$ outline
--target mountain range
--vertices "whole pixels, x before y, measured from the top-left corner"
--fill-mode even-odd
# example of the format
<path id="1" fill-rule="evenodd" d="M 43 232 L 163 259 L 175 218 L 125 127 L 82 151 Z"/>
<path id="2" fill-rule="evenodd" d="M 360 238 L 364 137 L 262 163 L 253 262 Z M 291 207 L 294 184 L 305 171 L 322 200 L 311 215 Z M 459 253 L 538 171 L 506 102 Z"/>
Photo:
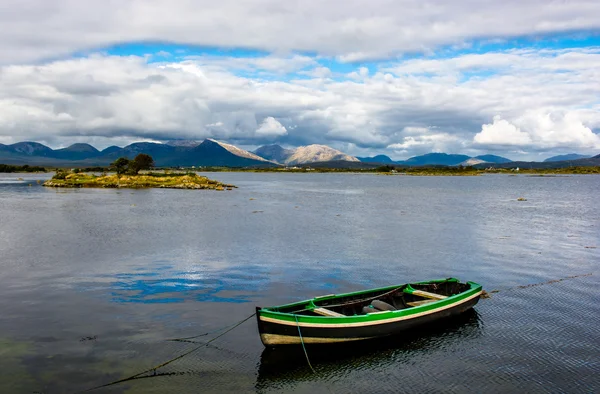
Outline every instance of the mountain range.
<path id="1" fill-rule="evenodd" d="M 146 153 L 153 157 L 158 167 L 201 166 L 216 167 L 273 167 L 282 165 L 295 166 L 309 165 L 333 168 L 372 168 L 382 165 L 415 166 L 425 166 L 429 165 L 452 166 L 461 165 L 465 166 L 486 167 L 491 165 L 498 167 L 544 168 L 574 166 L 600 166 L 600 155 L 592 157 L 576 154 L 550 157 L 543 162 L 514 162 L 504 157 L 493 155 L 482 155 L 473 157 L 457 154 L 433 153 L 412 157 L 403 161 L 395 161 L 385 155 L 379 155 L 372 157 L 354 157 L 325 145 L 308 145 L 288 150 L 278 145 L 265 145 L 252 152 L 247 151 L 233 145 L 211 139 L 201 141 L 170 141 L 166 143 L 154 143 L 146 142 L 134 143 L 123 147 L 111 146 L 101 151 L 88 144 L 77 143 L 65 148 L 53 149 L 36 142 L 21 142 L 10 145 L 0 144 L 0 163 L 16 165 L 31 165 L 65 167 L 76 167 L 106 166 L 120 157 L 133 158 L 140 153 Z"/>
<path id="2" fill-rule="evenodd" d="M 462 165 L 466 166 L 484 163 L 509 163 L 512 161 L 504 157 L 493 155 L 482 155 L 473 157 L 465 155 L 440 153 L 430 153 L 425 155 L 415 156 L 403 161 L 394 161 L 386 155 L 380 155 L 372 157 L 359 157 L 358 159 L 362 162 L 372 163 L 391 164 L 410 166 L 441 165 L 450 166 Z"/>
<path id="3" fill-rule="evenodd" d="M 22 142 L 10 145 L 0 145 L 0 163 L 9 164 L 30 164 L 50 166 L 106 166 L 120 157 L 132 158 L 141 153 L 150 154 L 158 167 L 187 166 L 215 166 L 238 167 L 270 167 L 277 166 L 277 164 L 229 144 L 219 142 L 211 139 L 207 139 L 194 145 L 177 146 L 166 144 L 143 142 L 131 144 L 123 148 L 112 146 L 100 151 L 88 144 L 74 144 L 69 147 L 55 150 L 36 142 Z"/>

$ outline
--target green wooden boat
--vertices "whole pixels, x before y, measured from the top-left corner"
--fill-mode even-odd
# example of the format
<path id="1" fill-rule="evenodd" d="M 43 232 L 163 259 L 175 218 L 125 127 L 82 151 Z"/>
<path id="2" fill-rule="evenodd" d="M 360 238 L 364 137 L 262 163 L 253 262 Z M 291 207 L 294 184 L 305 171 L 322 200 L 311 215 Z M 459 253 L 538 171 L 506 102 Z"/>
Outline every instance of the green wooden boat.
<path id="1" fill-rule="evenodd" d="M 431 324 L 441 319 L 459 314 L 473 307 L 478 301 L 482 293 L 482 286 L 473 282 L 462 283 L 456 278 L 447 278 L 392 286 L 357 292 L 335 295 L 328 295 L 290 304 L 265 308 L 256 307 L 256 314 L 261 341 L 267 347 L 283 345 L 339 343 L 378 338 L 391 335 L 426 324 Z"/>

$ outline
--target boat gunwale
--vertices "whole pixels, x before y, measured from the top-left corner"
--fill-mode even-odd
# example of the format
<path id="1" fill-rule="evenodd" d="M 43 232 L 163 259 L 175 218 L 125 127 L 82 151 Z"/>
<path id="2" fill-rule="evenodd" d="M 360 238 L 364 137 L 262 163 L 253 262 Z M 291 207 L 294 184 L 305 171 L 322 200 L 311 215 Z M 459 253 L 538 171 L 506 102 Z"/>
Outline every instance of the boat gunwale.
<path id="1" fill-rule="evenodd" d="M 258 308 L 257 311 L 260 315 L 273 319 L 287 322 L 294 321 L 309 323 L 313 323 L 342 324 L 352 322 L 360 322 L 385 320 L 402 316 L 408 316 L 445 307 L 482 292 L 482 285 L 471 281 L 464 282 L 471 287 L 464 291 L 441 300 L 436 300 L 426 304 L 398 310 L 376 312 L 363 315 L 356 315 L 340 317 L 320 316 L 308 316 L 295 313 L 273 311 L 271 308 L 284 308 L 305 305 L 309 305 L 316 300 L 325 300 L 345 297 L 380 291 L 392 290 L 410 284 L 416 285 L 442 283 L 452 282 L 461 283 L 457 278 L 447 278 L 418 282 L 411 282 L 398 285 L 340 294 L 323 296 L 288 304 L 278 306 L 263 308 Z"/>

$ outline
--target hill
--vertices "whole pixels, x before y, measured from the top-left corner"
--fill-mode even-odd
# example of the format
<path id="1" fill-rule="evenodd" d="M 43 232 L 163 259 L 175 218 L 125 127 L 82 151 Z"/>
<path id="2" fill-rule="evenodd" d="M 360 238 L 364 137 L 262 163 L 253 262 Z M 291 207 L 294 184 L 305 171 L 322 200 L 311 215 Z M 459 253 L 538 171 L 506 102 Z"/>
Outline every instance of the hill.
<path id="1" fill-rule="evenodd" d="M 82 143 L 76 143 L 66 148 L 58 149 L 53 151 L 52 157 L 59 159 L 70 160 L 82 160 L 88 158 L 94 157 L 99 155 L 101 153 L 96 148 L 88 144 Z"/>
<path id="2" fill-rule="evenodd" d="M 285 149 L 278 145 L 268 145 L 258 148 L 254 153 L 263 158 L 268 160 L 272 160 L 280 164 L 293 165 L 298 165 L 310 163 L 332 161 L 358 162 L 358 159 L 325 145 L 312 144 L 314 145 L 303 146 L 293 149 Z"/>
<path id="3" fill-rule="evenodd" d="M 394 164 L 395 162 L 389 157 L 385 155 L 375 155 L 377 156 L 369 157 L 357 157 L 358 160 L 365 163 L 375 163 L 390 164 Z"/>
<path id="4" fill-rule="evenodd" d="M 553 156 L 544 160 L 544 162 L 555 162 L 573 160 L 584 159 L 589 158 L 591 157 L 587 155 L 583 155 L 575 153 L 570 153 L 572 154 L 569 154 Z"/>
<path id="5" fill-rule="evenodd" d="M 509 163 L 513 161 L 509 159 L 501 156 L 500 156 L 488 154 L 484 155 L 475 156 L 474 159 L 482 160 L 483 162 L 492 163 Z"/>
<path id="6" fill-rule="evenodd" d="M 294 149 L 286 149 L 276 144 L 271 145 L 267 145 L 259 147 L 254 153 L 259 156 L 267 160 L 270 160 L 282 164 L 294 153 Z"/>
<path id="7" fill-rule="evenodd" d="M 396 162 L 397 164 L 401 164 L 411 166 L 436 165 L 442 165 L 451 166 L 458 165 L 463 162 L 471 158 L 470 156 L 457 154 L 435 153 L 430 153 L 424 155 L 412 157 L 407 160 L 403 161 Z"/>

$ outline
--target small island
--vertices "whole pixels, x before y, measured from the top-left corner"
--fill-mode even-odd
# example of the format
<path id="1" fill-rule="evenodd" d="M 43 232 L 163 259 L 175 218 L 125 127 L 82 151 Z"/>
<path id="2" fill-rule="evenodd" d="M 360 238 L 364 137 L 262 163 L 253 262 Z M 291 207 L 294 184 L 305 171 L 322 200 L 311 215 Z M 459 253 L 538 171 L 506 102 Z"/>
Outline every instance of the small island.
<path id="1" fill-rule="evenodd" d="M 143 170 L 148 170 L 153 167 L 154 161 L 149 155 L 141 154 L 134 159 L 120 158 L 111 164 L 110 170 L 114 170 L 114 174 L 103 173 L 99 175 L 92 173 L 81 172 L 77 169 L 69 170 L 57 170 L 55 175 L 49 180 L 44 182 L 43 186 L 50 187 L 75 188 L 160 188 L 187 189 L 209 189 L 221 191 L 236 188 L 236 186 L 222 183 L 197 174 L 193 172 L 150 172 L 139 174 Z"/>

